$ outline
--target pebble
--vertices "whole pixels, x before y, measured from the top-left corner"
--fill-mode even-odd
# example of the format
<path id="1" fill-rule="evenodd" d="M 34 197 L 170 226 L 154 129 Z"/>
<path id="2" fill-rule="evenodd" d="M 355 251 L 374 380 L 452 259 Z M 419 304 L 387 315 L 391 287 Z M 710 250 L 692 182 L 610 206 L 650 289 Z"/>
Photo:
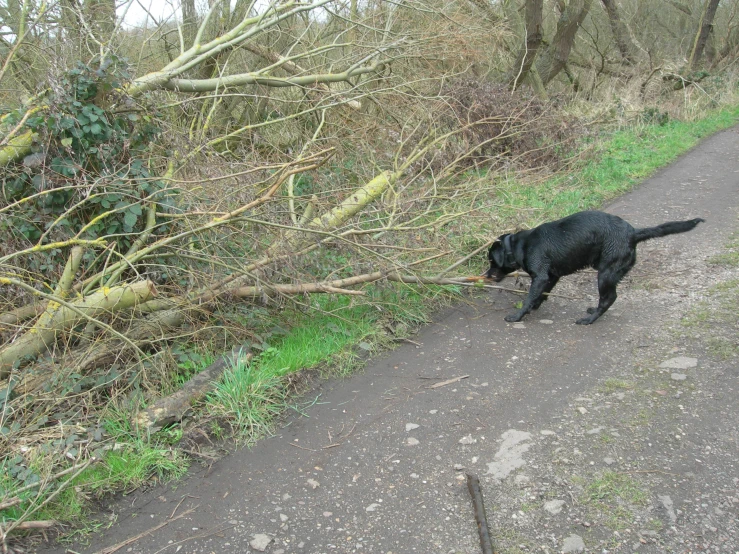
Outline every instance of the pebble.
<path id="1" fill-rule="evenodd" d="M 562 551 L 564 553 L 579 553 L 585 551 L 585 545 L 583 539 L 578 535 L 573 534 L 568 537 L 564 540 Z"/>
<path id="2" fill-rule="evenodd" d="M 364 509 L 368 512 L 374 512 L 380 505 L 376 503 L 372 503 Z"/>
<path id="3" fill-rule="evenodd" d="M 512 327 L 518 329 L 524 329 L 526 328 L 525 324 L 521 323 L 514 323 Z"/>
<path id="4" fill-rule="evenodd" d="M 315 489 L 319 487 L 320 483 L 317 481 L 313 479 L 308 479 L 307 482 L 309 486 L 313 489 Z"/>
<path id="5" fill-rule="evenodd" d="M 251 548 L 257 551 L 262 552 L 266 551 L 268 545 L 272 542 L 272 538 L 268 535 L 264 534 L 255 534 L 249 544 Z"/>
<path id="6" fill-rule="evenodd" d="M 692 368 L 696 367 L 698 361 L 696 358 L 680 356 L 666 360 L 659 365 L 660 368 L 677 369 L 685 369 Z"/>
<path id="7" fill-rule="evenodd" d="M 547 325 L 549 325 L 553 324 L 553 320 L 547 319 L 543 319 L 539 320 L 539 323 Z"/>
<path id="8" fill-rule="evenodd" d="M 406 432 L 419 428 L 419 425 L 414 423 L 406 423 L 405 430 L 406 428 Z"/>
<path id="9" fill-rule="evenodd" d="M 474 444 L 478 441 L 470 436 L 472 435 L 468 435 L 458 440 L 459 444 L 465 445 L 469 445 Z"/>
<path id="10" fill-rule="evenodd" d="M 544 509 L 548 512 L 553 515 L 559 514 L 562 510 L 566 501 L 557 499 L 558 500 L 553 500 L 549 501 L 544 504 Z"/>
<path id="11" fill-rule="evenodd" d="M 616 461 L 616 460 L 610 457 L 607 457 L 603 459 L 603 460 L 606 465 L 612 465 L 617 462 Z"/>
<path id="12" fill-rule="evenodd" d="M 678 373 L 672 373 L 671 375 L 671 379 L 677 381 L 681 381 L 686 380 L 687 376 L 686 374 Z"/>
<path id="13" fill-rule="evenodd" d="M 672 500 L 669 495 L 658 495 L 658 499 L 661 503 L 665 509 L 670 520 L 672 524 L 676 523 L 677 517 L 674 510 L 674 505 Z"/>
<path id="14" fill-rule="evenodd" d="M 412 437 L 409 437 L 406 441 L 406 443 L 410 446 L 414 446 L 419 444 L 421 442 L 417 439 Z"/>
<path id="15" fill-rule="evenodd" d="M 530 481 L 530 477 L 524 474 L 517 474 L 514 479 L 514 484 L 522 486 L 526 485 L 531 482 Z"/>

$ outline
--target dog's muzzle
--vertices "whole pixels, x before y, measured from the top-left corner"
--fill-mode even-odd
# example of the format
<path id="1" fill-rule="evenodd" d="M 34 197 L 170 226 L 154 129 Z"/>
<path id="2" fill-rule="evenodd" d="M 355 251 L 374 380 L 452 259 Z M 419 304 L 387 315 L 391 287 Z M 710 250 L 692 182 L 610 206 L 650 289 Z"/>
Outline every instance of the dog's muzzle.
<path id="1" fill-rule="evenodd" d="M 505 278 L 507 274 L 499 269 L 500 268 L 492 267 L 485 273 L 485 277 L 493 279 L 496 282 L 500 282 Z"/>

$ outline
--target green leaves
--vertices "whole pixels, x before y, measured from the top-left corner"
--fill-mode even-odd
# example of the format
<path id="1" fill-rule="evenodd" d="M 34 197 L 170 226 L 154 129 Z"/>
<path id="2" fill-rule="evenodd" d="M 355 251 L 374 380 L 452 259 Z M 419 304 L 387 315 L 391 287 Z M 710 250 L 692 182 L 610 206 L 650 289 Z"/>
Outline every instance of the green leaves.
<path id="1" fill-rule="evenodd" d="M 31 241 L 37 240 L 52 228 L 55 241 L 78 235 L 80 229 L 85 228 L 84 239 L 110 236 L 118 242 L 121 250 L 127 249 L 134 239 L 129 235 L 143 228 L 143 203 L 165 187 L 164 183 L 151 178 L 149 164 L 150 143 L 162 134 L 155 117 L 110 110 L 107 95 L 129 77 L 121 60 L 108 57 L 96 67 L 79 63 L 67 73 L 60 86 L 45 98 L 48 109 L 41 115 L 28 118 L 25 125 L 39 135 L 38 145 L 43 145 L 43 164 L 20 166 L 15 178 L 5 180 L 3 190 L 6 198 L 15 200 L 32 195 L 37 195 L 15 214 L 0 224 L 0 230 Z M 49 267 L 64 262 L 62 253 L 57 261 L 48 252 L 41 263 Z M 19 111 L 6 115 L 6 122 L 20 121 L 24 114 Z M 166 194 L 156 196 L 156 201 L 166 201 Z"/>

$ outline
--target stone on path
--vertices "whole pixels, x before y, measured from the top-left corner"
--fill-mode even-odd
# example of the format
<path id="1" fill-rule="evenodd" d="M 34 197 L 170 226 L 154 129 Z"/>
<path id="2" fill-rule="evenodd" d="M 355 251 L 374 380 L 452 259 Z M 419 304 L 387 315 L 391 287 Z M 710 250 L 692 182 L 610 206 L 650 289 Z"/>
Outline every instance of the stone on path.
<path id="1" fill-rule="evenodd" d="M 548 512 L 553 515 L 559 514 L 562 510 L 565 504 L 565 500 L 552 500 L 544 503 L 544 509 Z"/>
<path id="2" fill-rule="evenodd" d="M 255 534 L 252 539 L 249 543 L 252 549 L 260 552 L 264 552 L 272 541 L 272 537 L 268 535 L 264 534 Z"/>
<path id="3" fill-rule="evenodd" d="M 406 423 L 405 430 L 406 428 L 406 432 L 419 428 L 419 425 L 414 423 Z"/>
<path id="4" fill-rule="evenodd" d="M 491 475 L 495 478 L 501 480 L 505 478 L 512 472 L 525 464 L 522 455 L 529 450 L 530 446 L 531 433 L 511 429 L 502 434 L 503 441 L 497 453 L 495 454 L 493 462 L 488 463 L 488 470 L 487 475 Z"/>
<path id="5" fill-rule="evenodd" d="M 676 523 L 677 519 L 676 512 L 675 514 L 673 502 L 669 495 L 658 495 L 658 499 L 661 503 L 665 509 L 670 520 L 672 524 Z"/>
<path id="6" fill-rule="evenodd" d="M 564 553 L 580 553 L 585 551 L 585 545 L 583 540 L 579 535 L 572 534 L 564 540 L 562 551 Z"/>
<path id="7" fill-rule="evenodd" d="M 680 356 L 666 360 L 659 365 L 660 368 L 677 369 L 685 369 L 692 368 L 696 367 L 698 361 L 696 358 Z"/>
<path id="8" fill-rule="evenodd" d="M 687 376 L 686 374 L 680 373 L 672 373 L 671 375 L 671 379 L 677 381 L 681 381 L 686 380 Z"/>

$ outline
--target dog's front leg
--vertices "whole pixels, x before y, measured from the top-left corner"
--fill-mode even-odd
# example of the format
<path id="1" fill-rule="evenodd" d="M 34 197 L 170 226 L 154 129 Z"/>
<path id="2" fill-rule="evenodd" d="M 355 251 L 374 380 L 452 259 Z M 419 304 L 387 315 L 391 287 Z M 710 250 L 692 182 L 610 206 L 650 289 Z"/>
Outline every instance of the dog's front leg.
<path id="1" fill-rule="evenodd" d="M 540 299 L 547 288 L 550 280 L 546 277 L 534 276 L 527 296 L 523 303 L 522 308 L 516 313 L 505 316 L 505 321 L 510 322 L 518 322 L 527 314 L 532 310 L 533 306 L 542 304 Z"/>

